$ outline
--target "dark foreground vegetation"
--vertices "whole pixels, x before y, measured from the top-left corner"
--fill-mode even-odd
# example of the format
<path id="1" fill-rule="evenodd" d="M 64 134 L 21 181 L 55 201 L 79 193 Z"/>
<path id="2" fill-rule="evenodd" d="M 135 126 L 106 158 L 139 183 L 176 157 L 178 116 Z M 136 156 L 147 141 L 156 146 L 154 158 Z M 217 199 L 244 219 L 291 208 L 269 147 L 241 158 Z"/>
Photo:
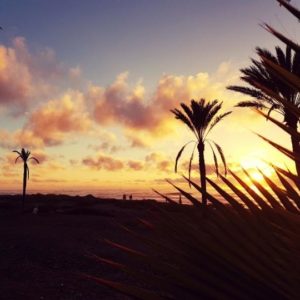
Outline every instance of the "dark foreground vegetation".
<path id="1" fill-rule="evenodd" d="M 257 50 L 259 60 L 252 60 L 253 66 L 249 69 L 242 69 L 242 78 L 249 86 L 232 86 L 228 88 L 251 96 L 256 100 L 239 103 L 239 106 L 248 106 L 255 108 L 257 112 L 291 136 L 292 150 L 265 136 L 259 135 L 262 139 L 290 159 L 295 164 L 296 172 L 278 167 L 275 162 L 267 162 L 273 168 L 274 176 L 268 176 L 259 170 L 265 182 L 258 182 L 245 170 L 235 174 L 229 170 L 230 177 L 226 178 L 220 174 L 222 185 L 204 176 L 206 170 L 200 166 L 200 184 L 185 177 L 187 183 L 199 192 L 199 197 L 193 196 L 189 189 L 183 190 L 170 182 L 173 187 L 193 204 L 192 208 L 184 207 L 175 203 L 170 198 L 170 202 L 177 214 L 163 210 L 146 224 L 153 235 L 149 237 L 127 228 L 128 236 L 134 237 L 146 248 L 142 251 L 125 243 L 107 241 L 113 248 L 127 254 L 130 261 L 124 264 L 121 259 L 111 260 L 107 257 L 96 257 L 97 260 L 136 279 L 134 284 L 112 281 L 102 276 L 85 275 L 90 279 L 137 299 L 147 300 L 174 299 L 222 299 L 226 300 L 253 299 L 299 299 L 300 289 L 299 283 L 300 279 L 300 221 L 299 216 L 300 212 L 299 147 L 300 135 L 298 128 L 300 117 L 300 106 L 299 102 L 300 80 L 299 69 L 292 67 L 298 65 L 300 49 L 299 44 L 291 40 L 267 24 L 261 24 L 264 28 L 286 45 L 286 55 L 276 47 L 277 58 L 268 51 Z M 197 136 L 201 136 L 203 129 L 200 125 L 209 119 L 205 113 L 205 104 L 197 109 L 197 123 L 188 122 L 195 117 L 191 110 L 185 108 L 185 114 L 180 114 L 180 118 Z M 280 4 L 300 21 L 300 11 L 287 0 L 276 0 Z M 284 115 L 283 121 L 270 116 L 273 109 Z M 210 185 L 220 197 L 216 198 L 206 190 L 206 184 Z M 212 205 L 206 210 L 206 200 Z M 184 149 L 177 156 L 176 163 Z M 293 56 L 294 65 L 290 65 Z M 221 197 L 223 201 L 217 201 Z"/>

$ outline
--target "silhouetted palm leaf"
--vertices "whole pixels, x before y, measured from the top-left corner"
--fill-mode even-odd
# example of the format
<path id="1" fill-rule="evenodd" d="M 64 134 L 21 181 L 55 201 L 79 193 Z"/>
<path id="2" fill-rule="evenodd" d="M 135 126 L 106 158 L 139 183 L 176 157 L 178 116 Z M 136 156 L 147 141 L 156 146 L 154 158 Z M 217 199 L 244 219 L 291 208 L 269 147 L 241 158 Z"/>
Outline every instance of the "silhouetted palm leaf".
<path id="1" fill-rule="evenodd" d="M 208 143 L 211 149 L 213 156 L 215 166 L 215 170 L 218 177 L 219 175 L 219 170 L 217 157 L 213 148 L 210 142 L 208 140 Z M 189 179 L 191 179 L 190 176 Z"/>
<path id="2" fill-rule="evenodd" d="M 253 65 L 240 71 L 244 75 L 240 78 L 254 88 L 235 86 L 229 86 L 228 89 L 252 96 L 258 100 L 254 101 L 244 101 L 239 103 L 238 106 L 251 107 L 255 107 L 259 109 L 266 108 L 269 110 L 266 116 L 268 120 L 271 112 L 275 110 L 284 116 L 283 123 L 296 132 L 300 115 L 296 115 L 295 110 L 287 108 L 295 107 L 299 111 L 300 100 L 299 96 L 300 80 L 300 52 L 298 51 L 292 55 L 291 47 L 287 45 L 285 53 L 280 47 L 275 47 L 276 55 L 265 49 L 257 48 L 257 53 L 261 60 L 252 60 Z M 291 135 L 292 146 L 294 154 L 300 154 L 299 138 Z M 300 174 L 300 163 L 295 162 L 298 175 Z M 265 24 L 264 27 L 272 32 L 273 28 Z M 262 104 L 260 107 L 258 103 Z"/>
<path id="3" fill-rule="evenodd" d="M 187 143 L 181 148 L 176 157 L 175 164 L 175 173 L 177 173 L 177 170 L 178 162 L 186 146 L 191 143 L 195 141 L 191 141 Z"/>
<path id="4" fill-rule="evenodd" d="M 289 3 L 289 1 L 283 0 L 278 0 L 276 1 L 280 3 L 280 5 L 284 6 L 287 10 L 297 18 L 300 20 L 300 12 L 296 7 Z"/>
<path id="5" fill-rule="evenodd" d="M 227 166 L 225 156 L 221 147 L 222 146 L 220 146 L 215 142 L 213 142 L 217 150 L 218 151 L 224 166 L 225 171 L 225 175 L 227 175 Z"/>
<path id="6" fill-rule="evenodd" d="M 188 172 L 189 176 L 189 180 L 191 177 L 192 165 L 194 154 L 196 147 L 197 144 L 195 144 L 195 145 L 192 152 L 189 163 L 189 168 Z"/>
<path id="7" fill-rule="evenodd" d="M 263 109 L 267 108 L 266 106 L 261 103 L 257 101 L 242 101 L 244 102 L 240 102 L 235 106 L 238 107 L 253 107 L 259 109 Z M 229 87 L 227 88 L 233 90 L 237 91 L 238 90 L 233 88 L 235 87 Z"/>
<path id="8" fill-rule="evenodd" d="M 282 34 L 269 25 L 263 22 L 262 27 L 265 29 L 276 37 L 281 41 L 287 45 L 292 49 L 297 52 L 298 51 L 299 53 L 300 49 L 300 46 L 294 42 L 293 41 Z"/>

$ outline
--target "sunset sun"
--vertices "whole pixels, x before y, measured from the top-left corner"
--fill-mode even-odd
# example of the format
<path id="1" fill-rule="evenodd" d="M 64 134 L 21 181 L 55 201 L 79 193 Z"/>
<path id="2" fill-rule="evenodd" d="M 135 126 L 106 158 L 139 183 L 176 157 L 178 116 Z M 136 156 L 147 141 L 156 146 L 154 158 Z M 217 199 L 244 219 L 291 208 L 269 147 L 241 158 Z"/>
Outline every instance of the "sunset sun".
<path id="1" fill-rule="evenodd" d="M 253 157 L 249 156 L 242 159 L 241 158 L 240 164 L 249 174 L 253 179 L 260 182 L 264 180 L 263 174 L 268 177 L 271 177 L 274 173 L 274 169 L 260 159 Z"/>

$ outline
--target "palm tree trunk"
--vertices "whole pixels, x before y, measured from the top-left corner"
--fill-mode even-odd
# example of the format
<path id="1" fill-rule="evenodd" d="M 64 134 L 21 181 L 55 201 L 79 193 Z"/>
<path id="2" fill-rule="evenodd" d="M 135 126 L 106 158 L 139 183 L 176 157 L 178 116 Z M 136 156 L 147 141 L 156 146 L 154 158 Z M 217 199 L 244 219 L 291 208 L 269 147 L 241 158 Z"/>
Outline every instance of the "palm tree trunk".
<path id="1" fill-rule="evenodd" d="M 206 183 L 206 171 L 204 153 L 204 144 L 203 142 L 199 142 L 198 146 L 199 162 L 200 183 L 201 184 L 202 192 L 202 203 L 204 208 L 206 208 L 207 204 L 207 200 Z"/>
<path id="2" fill-rule="evenodd" d="M 26 193 L 27 177 L 27 167 L 26 163 L 24 163 L 23 178 L 23 188 L 22 203 L 22 210 L 24 213 L 24 209 L 25 201 Z"/>
<path id="3" fill-rule="evenodd" d="M 292 148 L 294 154 L 299 160 L 300 158 L 300 150 L 299 139 L 297 137 L 293 136 L 291 136 Z M 300 176 L 300 161 L 296 160 L 295 161 L 295 165 L 298 177 Z"/>

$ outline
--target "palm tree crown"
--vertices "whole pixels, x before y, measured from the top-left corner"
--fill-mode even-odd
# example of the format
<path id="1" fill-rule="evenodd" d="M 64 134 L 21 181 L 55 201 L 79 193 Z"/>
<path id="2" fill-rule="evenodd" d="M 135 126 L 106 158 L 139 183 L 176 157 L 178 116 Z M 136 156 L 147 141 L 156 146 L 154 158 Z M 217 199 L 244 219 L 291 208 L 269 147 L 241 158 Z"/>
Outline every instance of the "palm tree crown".
<path id="1" fill-rule="evenodd" d="M 247 68 L 241 69 L 242 74 L 241 79 L 252 87 L 238 86 L 229 86 L 228 89 L 239 92 L 243 94 L 248 95 L 256 99 L 252 101 L 242 101 L 236 105 L 240 107 L 254 107 L 260 109 L 268 109 L 268 116 L 273 110 L 279 112 L 283 117 L 283 122 L 289 127 L 295 130 L 297 130 L 299 118 L 293 114 L 283 101 L 279 101 L 282 99 L 299 108 L 300 106 L 300 95 L 299 90 L 296 89 L 286 81 L 282 80 L 278 75 L 265 65 L 263 58 L 267 59 L 277 65 L 294 74 L 295 75 L 300 76 L 300 52 L 293 53 L 290 47 L 287 45 L 285 53 L 280 47 L 276 47 L 276 55 L 274 55 L 267 50 L 259 48 L 257 48 L 257 53 L 261 58 L 261 60 L 251 60 L 253 65 Z M 291 136 L 291 140 L 294 154 L 300 152 L 299 140 L 296 138 Z M 300 163 L 296 163 L 298 175 L 300 175 Z"/>
<path id="2" fill-rule="evenodd" d="M 39 163 L 38 159 L 34 157 L 30 157 L 31 152 L 27 150 L 27 152 L 23 147 L 20 152 L 16 150 L 14 150 L 12 151 L 18 154 L 18 156 L 15 161 L 15 163 L 17 162 L 19 158 L 21 158 L 23 162 L 26 166 L 26 175 L 28 180 L 29 178 L 29 168 L 27 162 L 31 159 Z"/>
<path id="3" fill-rule="evenodd" d="M 218 163 L 217 156 L 214 149 L 215 148 L 219 154 L 225 167 L 225 175 L 226 173 L 226 161 L 222 149 L 218 144 L 211 140 L 207 139 L 207 137 L 211 130 L 225 117 L 232 112 L 227 112 L 222 114 L 218 114 L 222 106 L 222 102 L 218 102 L 217 100 L 211 101 L 206 101 L 204 98 L 199 101 L 191 100 L 190 107 L 183 103 L 180 104 L 183 111 L 176 109 L 170 111 L 175 114 L 175 118 L 186 124 L 196 137 L 196 141 L 192 141 L 185 144 L 180 150 L 177 155 L 175 165 L 175 172 L 177 172 L 177 167 L 179 159 L 186 146 L 191 143 L 195 143 L 194 149 L 191 155 L 189 163 L 189 178 L 190 178 L 192 163 L 195 149 L 197 145 L 199 157 L 199 169 L 201 185 L 203 190 L 202 201 L 205 207 L 206 203 L 206 171 L 204 155 L 205 142 L 208 142 L 213 154 L 214 161 L 217 175 L 218 175 Z"/>
<path id="4" fill-rule="evenodd" d="M 206 141 L 212 146 L 211 142 L 215 145 L 224 163 L 225 170 L 226 172 L 226 164 L 222 149 L 219 145 L 212 141 L 206 138 L 207 136 L 212 129 L 225 117 L 231 113 L 231 111 L 222 114 L 216 115 L 222 107 L 222 103 L 215 100 L 211 102 L 204 99 L 202 99 L 198 102 L 192 99 L 190 107 L 183 103 L 180 104 L 183 110 L 183 112 L 178 109 L 171 110 L 171 112 L 175 114 L 176 119 L 180 120 L 189 127 L 196 137 L 198 144 L 204 144 Z M 189 142 L 182 147 L 178 154 L 182 155 L 181 154 L 185 147 Z M 179 157 L 177 157 L 175 167 L 175 171 L 177 171 L 177 165 Z M 216 170 L 218 173 L 218 167 L 216 163 Z M 215 153 L 212 147 L 213 155 Z"/>
<path id="5" fill-rule="evenodd" d="M 278 97 L 283 98 L 298 107 L 300 106 L 300 102 L 299 91 L 295 89 L 285 82 L 280 80 L 278 76 L 270 71 L 262 61 L 251 59 L 253 65 L 247 68 L 241 69 L 242 74 L 241 79 L 253 87 L 235 86 L 229 86 L 228 89 L 248 95 L 257 99 L 254 101 L 242 101 L 236 106 L 246 107 L 268 108 L 270 111 L 275 110 L 284 116 L 284 122 L 288 125 L 294 125 L 298 120 L 285 108 L 284 104 L 276 99 Z M 291 48 L 287 46 L 285 53 L 280 47 L 276 47 L 276 56 L 267 50 L 257 47 L 257 53 L 260 57 L 264 57 L 284 68 L 290 72 L 299 76 L 300 74 L 300 53 L 293 54 Z M 277 97 L 271 97 L 270 94 L 276 95 Z"/>

